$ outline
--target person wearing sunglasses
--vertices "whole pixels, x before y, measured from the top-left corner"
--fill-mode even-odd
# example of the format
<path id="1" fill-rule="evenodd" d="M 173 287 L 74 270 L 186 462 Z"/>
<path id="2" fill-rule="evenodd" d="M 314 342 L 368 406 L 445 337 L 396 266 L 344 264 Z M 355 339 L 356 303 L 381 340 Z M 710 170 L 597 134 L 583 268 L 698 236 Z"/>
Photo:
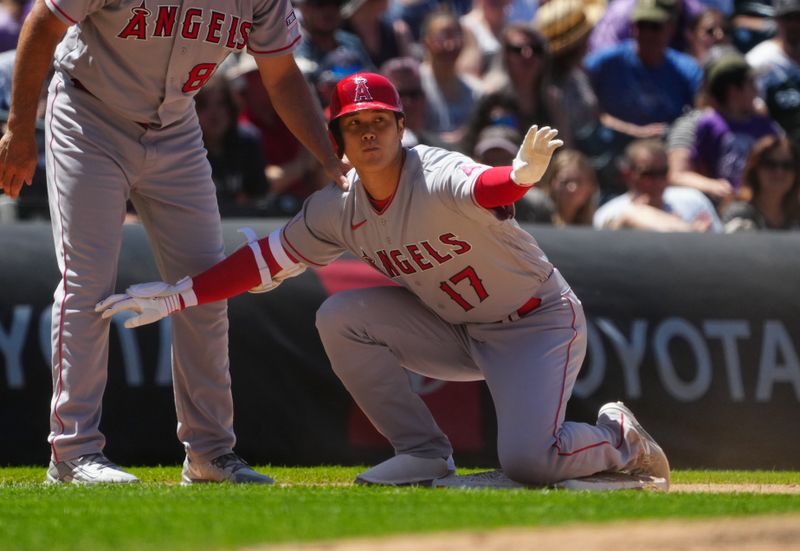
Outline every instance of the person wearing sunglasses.
<path id="1" fill-rule="evenodd" d="M 547 125 L 559 128 L 559 137 L 569 146 L 574 145 L 566 111 L 563 107 L 561 91 L 552 83 L 552 60 L 544 37 L 532 24 L 511 23 L 503 31 L 501 39 L 503 50 L 484 80 L 485 95 L 478 100 L 471 113 L 461 151 L 472 152 L 477 142 L 478 135 L 486 126 L 500 124 L 515 126 L 520 133 L 525 133 L 532 124 Z"/>
<path id="2" fill-rule="evenodd" d="M 663 142 L 657 139 L 634 140 L 626 149 L 622 171 L 629 191 L 603 204 L 594 215 L 593 224 L 596 229 L 632 229 L 663 232 L 721 232 L 722 226 L 712 203 L 697 189 L 669 185 L 669 174 L 666 148 Z"/>
<path id="3" fill-rule="evenodd" d="M 758 141 L 754 146 L 745 166 L 743 177 L 743 182 L 752 195 L 749 201 L 734 202 L 723 212 L 722 219 L 726 233 L 751 230 L 800 230 L 800 152 L 797 145 L 785 136 L 767 136 Z"/>
<path id="4" fill-rule="evenodd" d="M 707 7 L 690 21 L 689 27 L 685 33 L 688 46 L 687 50 L 701 65 L 705 63 L 710 50 L 715 46 L 726 45 L 732 45 L 733 41 L 730 23 L 723 12 L 715 8 Z"/>

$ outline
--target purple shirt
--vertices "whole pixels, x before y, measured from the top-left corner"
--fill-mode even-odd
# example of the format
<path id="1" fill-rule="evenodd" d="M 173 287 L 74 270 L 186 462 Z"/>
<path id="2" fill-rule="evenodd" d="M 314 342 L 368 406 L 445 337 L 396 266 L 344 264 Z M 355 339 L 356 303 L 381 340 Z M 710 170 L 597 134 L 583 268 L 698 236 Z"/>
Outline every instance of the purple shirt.
<path id="1" fill-rule="evenodd" d="M 695 140 L 691 155 L 692 161 L 699 171 L 709 177 L 727 179 L 737 191 L 740 187 L 743 168 L 754 143 L 760 138 L 767 135 L 778 135 L 780 131 L 776 124 L 771 118 L 761 115 L 753 115 L 746 120 L 728 120 L 717 111 L 713 110 L 703 114 L 698 122 Z"/>
<path id="2" fill-rule="evenodd" d="M 9 12 L 4 9 L 0 9 L 0 52 L 12 50 L 16 49 L 19 35 L 23 21 L 27 16 L 31 9 L 33 4 L 33 0 L 29 0 L 23 5 L 20 19 L 16 19 L 11 16 Z"/>

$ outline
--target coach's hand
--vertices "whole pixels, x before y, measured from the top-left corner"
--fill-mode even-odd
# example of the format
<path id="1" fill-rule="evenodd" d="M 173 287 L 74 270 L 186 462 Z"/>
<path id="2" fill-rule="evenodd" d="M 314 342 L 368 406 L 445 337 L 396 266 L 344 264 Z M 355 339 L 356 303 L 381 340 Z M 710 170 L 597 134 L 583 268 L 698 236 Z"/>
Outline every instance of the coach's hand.
<path id="1" fill-rule="evenodd" d="M 345 192 L 348 189 L 349 185 L 345 174 L 353 167 L 337 158 L 334 158 L 325 164 L 324 168 L 328 176 L 333 179 L 334 183 Z"/>
<path id="2" fill-rule="evenodd" d="M 0 140 L 0 188 L 11 198 L 15 199 L 19 196 L 23 183 L 30 186 L 36 168 L 38 156 L 34 134 L 26 135 L 19 135 L 8 131 Z"/>
<path id="3" fill-rule="evenodd" d="M 546 126 L 539 129 L 537 125 L 533 125 L 528 131 L 512 165 L 511 178 L 519 185 L 531 186 L 539 181 L 546 171 L 554 151 L 563 145 L 563 141 L 555 138 L 559 131 Z"/>
<path id="4" fill-rule="evenodd" d="M 192 279 L 184 278 L 175 285 L 171 285 L 164 282 L 153 282 L 133 285 L 127 288 L 125 294 L 116 294 L 108 297 L 96 305 L 95 312 L 102 312 L 102 318 L 107 319 L 116 314 L 123 311 L 130 311 L 139 314 L 126 320 L 124 325 L 127 329 L 153 323 L 175 312 L 198 303 L 192 289 Z"/>

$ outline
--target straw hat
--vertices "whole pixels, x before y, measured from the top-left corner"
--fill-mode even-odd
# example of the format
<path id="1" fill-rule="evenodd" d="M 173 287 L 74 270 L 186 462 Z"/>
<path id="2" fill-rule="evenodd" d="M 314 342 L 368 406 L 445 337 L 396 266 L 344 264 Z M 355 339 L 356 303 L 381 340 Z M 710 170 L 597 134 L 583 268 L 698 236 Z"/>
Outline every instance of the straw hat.
<path id="1" fill-rule="evenodd" d="M 587 16 L 583 0 L 552 0 L 538 8 L 535 17 L 535 24 L 538 29 L 547 39 L 549 48 L 553 55 L 557 56 L 570 50 L 579 44 L 588 36 L 594 26 Z"/>

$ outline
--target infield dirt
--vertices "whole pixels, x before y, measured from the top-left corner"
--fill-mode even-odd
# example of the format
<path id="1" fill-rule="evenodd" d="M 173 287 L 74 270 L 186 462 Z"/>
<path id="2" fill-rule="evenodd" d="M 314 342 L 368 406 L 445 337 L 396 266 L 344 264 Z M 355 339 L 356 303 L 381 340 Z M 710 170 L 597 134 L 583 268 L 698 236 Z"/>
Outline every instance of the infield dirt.
<path id="1" fill-rule="evenodd" d="M 468 532 L 453 532 L 380 538 L 364 538 L 307 544 L 283 545 L 248 548 L 239 551 L 451 551 L 507 551 L 553 549 L 579 549 L 583 551 L 617 551 L 624 549 L 643 551 L 779 551 L 800 550 L 800 515 L 792 514 L 704 520 L 627 521 L 598 525 L 586 524 L 539 528 L 515 528 Z M 800 494 L 800 484 L 677 484 L 672 486 L 670 492 L 763 493 Z"/>
<path id="2" fill-rule="evenodd" d="M 505 551 L 555 549 L 579 549 L 583 551 L 617 551 L 624 549 L 644 551 L 784 551 L 800 549 L 800 514 L 758 517 L 728 518 L 707 520 L 630 521 L 597 525 L 569 525 L 534 529 L 518 528 L 470 532 L 456 532 L 369 539 L 344 540 L 311 544 L 258 547 L 240 551 L 436 551 Z"/>

